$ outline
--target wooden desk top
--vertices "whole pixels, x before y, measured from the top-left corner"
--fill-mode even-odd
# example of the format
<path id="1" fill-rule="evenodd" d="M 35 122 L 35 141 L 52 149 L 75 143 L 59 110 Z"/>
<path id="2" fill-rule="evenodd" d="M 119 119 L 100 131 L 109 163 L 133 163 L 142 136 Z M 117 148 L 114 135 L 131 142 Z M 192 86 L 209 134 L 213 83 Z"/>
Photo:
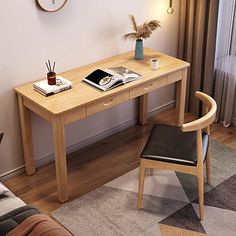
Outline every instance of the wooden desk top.
<path id="1" fill-rule="evenodd" d="M 97 100 L 108 97 L 110 95 L 118 94 L 122 91 L 125 91 L 142 84 L 153 79 L 167 75 L 181 69 L 188 67 L 189 63 L 161 53 L 149 48 L 144 48 L 144 60 L 134 60 L 134 52 L 132 51 L 116 56 L 88 65 L 77 68 L 60 74 L 67 79 L 73 82 L 73 88 L 67 91 L 62 92 L 49 97 L 45 97 L 37 92 L 33 90 L 33 82 L 15 88 L 15 91 L 26 99 L 48 112 L 54 115 L 62 114 L 74 109 L 87 105 Z M 93 71 L 99 68 L 102 69 L 110 67 L 115 67 L 117 66 L 123 66 L 129 69 L 133 70 L 142 75 L 142 79 L 124 85 L 105 92 L 99 90 L 83 82 L 82 79 Z M 150 68 L 150 58 L 158 58 L 160 61 L 160 68 L 155 71 Z"/>

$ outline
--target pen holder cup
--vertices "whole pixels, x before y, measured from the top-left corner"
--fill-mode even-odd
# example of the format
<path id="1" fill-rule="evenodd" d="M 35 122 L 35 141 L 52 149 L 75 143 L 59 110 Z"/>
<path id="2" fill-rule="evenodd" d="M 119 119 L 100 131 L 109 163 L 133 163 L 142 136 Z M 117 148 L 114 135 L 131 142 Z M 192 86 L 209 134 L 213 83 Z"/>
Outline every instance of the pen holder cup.
<path id="1" fill-rule="evenodd" d="M 54 72 L 49 72 L 48 71 L 47 76 L 48 85 L 56 85 L 56 73 Z"/>

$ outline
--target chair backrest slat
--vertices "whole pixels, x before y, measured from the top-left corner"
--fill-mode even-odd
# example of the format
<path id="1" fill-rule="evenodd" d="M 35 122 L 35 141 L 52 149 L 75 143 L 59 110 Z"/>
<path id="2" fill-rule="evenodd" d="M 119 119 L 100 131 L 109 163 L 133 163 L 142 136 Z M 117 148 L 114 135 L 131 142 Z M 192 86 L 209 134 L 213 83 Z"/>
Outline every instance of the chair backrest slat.
<path id="1" fill-rule="evenodd" d="M 204 93 L 197 91 L 195 94 L 196 97 L 203 102 L 203 103 L 208 109 L 208 113 L 206 114 L 202 117 L 198 119 L 188 123 L 184 124 L 180 127 L 183 132 L 187 132 L 199 130 L 204 128 L 208 126 L 214 122 L 216 114 L 217 106 L 215 100 L 208 95 Z"/>

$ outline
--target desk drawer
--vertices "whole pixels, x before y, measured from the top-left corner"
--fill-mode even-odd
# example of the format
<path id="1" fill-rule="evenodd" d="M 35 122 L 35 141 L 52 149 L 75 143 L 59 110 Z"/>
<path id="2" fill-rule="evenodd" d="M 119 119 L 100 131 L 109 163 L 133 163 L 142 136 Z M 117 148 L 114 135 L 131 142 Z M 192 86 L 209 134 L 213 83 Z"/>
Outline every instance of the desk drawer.
<path id="1" fill-rule="evenodd" d="M 179 71 L 172 73 L 167 76 L 167 84 L 169 84 L 173 83 L 182 79 L 182 70 L 179 70 Z"/>
<path id="2" fill-rule="evenodd" d="M 87 106 L 87 116 L 94 114 L 98 112 L 109 108 L 117 105 L 121 103 L 129 100 L 129 91 L 125 91 L 117 95 L 111 96 L 97 102 L 95 102 Z"/>
<path id="3" fill-rule="evenodd" d="M 160 78 L 159 78 L 144 84 L 134 88 L 130 89 L 130 97 L 131 99 L 142 95 L 150 92 L 151 91 L 164 86 L 166 85 L 166 77 L 162 77 Z"/>

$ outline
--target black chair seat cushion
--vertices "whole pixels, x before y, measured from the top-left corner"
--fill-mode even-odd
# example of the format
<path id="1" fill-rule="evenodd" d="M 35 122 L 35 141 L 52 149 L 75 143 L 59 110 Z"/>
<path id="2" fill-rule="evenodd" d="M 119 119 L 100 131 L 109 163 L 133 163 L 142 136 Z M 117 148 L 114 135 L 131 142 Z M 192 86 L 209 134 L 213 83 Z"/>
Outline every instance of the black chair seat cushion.
<path id="1" fill-rule="evenodd" d="M 163 125 L 154 125 L 150 135 L 142 153 L 140 157 L 147 159 L 160 161 L 195 166 L 197 165 L 197 160 L 196 137 L 196 132 L 182 132 L 180 127 Z M 209 136 L 206 132 L 202 132 L 203 160 L 205 161 L 207 153 L 209 142 Z"/>

